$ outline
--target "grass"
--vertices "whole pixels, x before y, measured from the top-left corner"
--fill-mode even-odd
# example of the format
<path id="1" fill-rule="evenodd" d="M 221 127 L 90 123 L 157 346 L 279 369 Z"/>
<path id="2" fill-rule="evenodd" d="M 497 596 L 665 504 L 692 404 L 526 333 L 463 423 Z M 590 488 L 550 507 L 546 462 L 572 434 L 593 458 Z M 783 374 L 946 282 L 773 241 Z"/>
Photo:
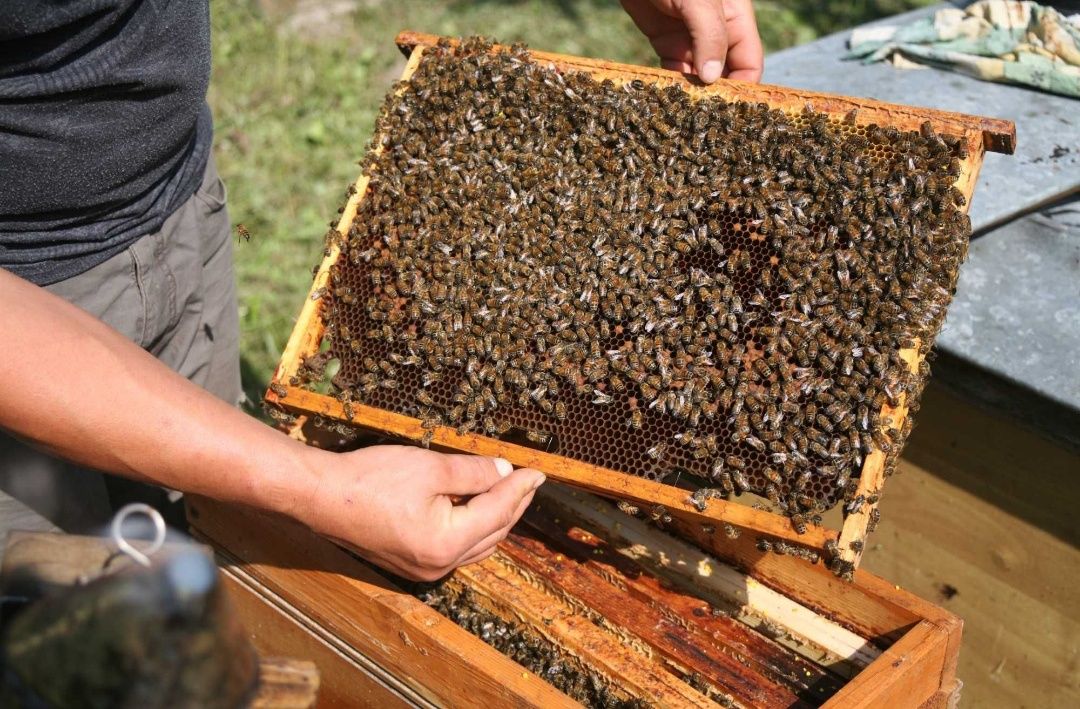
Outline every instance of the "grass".
<path id="1" fill-rule="evenodd" d="M 242 372 L 249 397 L 258 401 L 287 339 L 322 252 L 322 237 L 353 182 L 383 96 L 405 64 L 392 42 L 397 31 L 407 28 L 449 35 L 483 34 L 506 42 L 524 41 L 537 48 L 643 64 L 656 63 L 650 46 L 614 0 L 302 0 L 232 0 L 211 3 L 214 63 L 209 99 L 216 121 L 215 154 L 228 191 L 232 222 L 245 224 L 253 238 L 237 247 L 236 268 L 240 295 Z M 872 19 L 926 4 L 931 0 L 798 0 L 794 2 L 755 2 L 760 31 L 767 50 L 776 50 Z"/>

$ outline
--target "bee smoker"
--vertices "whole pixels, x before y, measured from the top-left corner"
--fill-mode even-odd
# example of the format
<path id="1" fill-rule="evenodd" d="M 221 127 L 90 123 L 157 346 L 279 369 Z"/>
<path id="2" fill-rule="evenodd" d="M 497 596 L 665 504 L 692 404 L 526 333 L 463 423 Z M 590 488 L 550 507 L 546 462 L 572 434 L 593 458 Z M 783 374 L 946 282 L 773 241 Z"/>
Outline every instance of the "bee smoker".
<path id="1" fill-rule="evenodd" d="M 209 552 L 194 544 L 164 544 L 166 526 L 157 511 L 145 505 L 128 505 L 114 517 L 112 540 L 117 549 L 90 579 L 80 573 L 73 584 L 58 583 L 31 563 L 4 576 L 4 610 L 0 623 L 0 657 L 4 676 L 0 687 L 0 707 L 234 707 L 246 705 L 258 685 L 258 657 L 238 620 L 230 613 L 218 571 Z M 142 552 L 121 534 L 124 519 L 140 512 L 152 520 L 156 536 Z"/>

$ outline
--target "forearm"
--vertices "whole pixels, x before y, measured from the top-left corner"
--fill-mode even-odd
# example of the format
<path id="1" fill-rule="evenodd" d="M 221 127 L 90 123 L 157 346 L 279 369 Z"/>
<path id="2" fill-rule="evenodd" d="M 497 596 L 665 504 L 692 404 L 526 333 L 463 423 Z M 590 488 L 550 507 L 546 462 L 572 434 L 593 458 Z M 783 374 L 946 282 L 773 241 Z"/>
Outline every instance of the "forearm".
<path id="1" fill-rule="evenodd" d="M 312 463 L 317 453 L 291 440 L 223 402 L 178 375 L 120 334 L 67 302 L 0 269 L 0 341 L 5 343 L 0 360 L 0 426 L 74 461 L 106 471 L 228 501 L 241 501 L 274 510 L 291 513 L 311 486 Z"/>

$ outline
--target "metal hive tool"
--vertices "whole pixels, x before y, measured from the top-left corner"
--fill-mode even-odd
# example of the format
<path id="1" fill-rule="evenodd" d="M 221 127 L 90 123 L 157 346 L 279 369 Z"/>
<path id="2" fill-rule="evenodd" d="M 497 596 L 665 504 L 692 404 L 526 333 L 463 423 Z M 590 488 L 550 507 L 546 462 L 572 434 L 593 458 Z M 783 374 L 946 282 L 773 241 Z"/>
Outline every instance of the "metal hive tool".
<path id="1" fill-rule="evenodd" d="M 863 500 L 851 509 L 841 533 L 811 525 L 806 530 L 780 516 L 735 502 L 714 499 L 703 511 L 689 501 L 685 491 L 659 482 L 658 465 L 647 452 L 659 441 L 670 440 L 686 426 L 663 414 L 643 408 L 640 429 L 625 425 L 635 408 L 632 391 L 614 393 L 616 402 L 601 408 L 591 403 L 591 398 L 566 387 L 558 393 L 568 412 L 561 419 L 530 405 L 501 407 L 499 413 L 512 427 L 500 439 L 439 426 L 428 436 L 436 446 L 506 457 L 516 464 L 538 467 L 553 477 L 597 492 L 643 504 L 662 505 L 670 514 L 708 524 L 718 520 L 829 553 L 843 562 L 838 568 L 848 571 L 857 564 L 865 531 L 875 509 L 886 466 L 886 457 L 879 450 L 867 455 L 852 498 Z M 337 263 L 338 247 L 333 244 L 319 273 L 267 396 L 268 400 L 298 412 L 321 415 L 412 440 L 425 438 L 415 394 L 422 389 L 442 411 L 452 406 L 454 373 L 425 387 L 419 371 L 399 367 L 396 388 L 377 388 L 360 403 L 348 403 L 304 389 L 298 375 L 306 359 L 321 350 L 328 298 L 321 298 L 333 273 L 332 289 L 351 292 L 350 308 L 338 303 L 337 320 L 355 332 L 366 332 L 381 326 L 362 305 L 378 289 L 364 263 Z M 613 82 L 646 81 L 660 86 L 677 84 L 693 94 L 717 95 L 729 100 L 761 102 L 784 111 L 796 127 L 807 121 L 806 107 L 829 115 L 831 128 L 843 133 L 865 135 L 870 122 L 912 131 L 926 121 L 939 133 L 957 138 L 963 155 L 956 187 L 969 200 L 985 148 L 1011 152 L 1012 126 L 1006 122 L 734 82 L 707 88 L 693 86 L 679 74 L 532 52 L 533 57 L 558 69 L 582 71 Z M 777 255 L 745 212 L 727 210 L 722 216 L 725 247 L 749 254 L 749 267 L 740 275 L 736 286 L 748 295 L 759 282 L 761 269 L 774 267 Z M 732 422 L 722 416 L 701 424 L 702 435 L 714 434 L 721 445 L 720 455 L 744 458 L 750 490 L 762 491 L 766 486 L 764 454 L 742 442 L 731 442 Z M 354 385 L 362 376 L 364 358 L 385 362 L 393 348 L 382 341 L 364 339 L 359 349 L 336 337 L 325 356 L 338 357 L 342 366 L 334 381 L 343 386 Z M 668 446 L 664 469 L 706 476 L 710 458 L 696 458 L 689 447 Z M 418 69 L 425 48 L 439 39 L 407 33 L 399 37 L 399 46 L 413 48 L 405 79 Z M 845 493 L 821 477 L 813 481 L 806 493 L 828 507 Z M 364 198 L 368 180 L 362 176 L 337 228 L 346 234 Z M 682 257 L 681 268 L 717 269 L 720 259 L 701 248 Z M 896 407 L 883 407 L 881 416 L 899 430 L 907 410 L 902 398 Z M 913 348 L 899 354 L 913 371 L 918 371 L 920 352 Z M 878 161 L 888 158 L 889 146 L 872 143 L 867 149 Z M 751 354 L 766 343 L 754 334 L 745 342 Z M 547 441 L 527 441 L 529 430 L 547 434 Z M 618 349 L 622 337 L 612 337 L 603 348 Z M 771 299 L 780 294 L 775 288 L 764 295 Z"/>

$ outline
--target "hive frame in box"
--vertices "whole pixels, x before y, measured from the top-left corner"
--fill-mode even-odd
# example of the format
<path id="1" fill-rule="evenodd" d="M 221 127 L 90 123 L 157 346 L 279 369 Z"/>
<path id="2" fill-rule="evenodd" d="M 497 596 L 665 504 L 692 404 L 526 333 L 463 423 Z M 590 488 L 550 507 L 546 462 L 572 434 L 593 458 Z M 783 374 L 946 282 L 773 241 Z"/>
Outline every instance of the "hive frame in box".
<path id="1" fill-rule="evenodd" d="M 377 686 L 366 686 L 359 665 L 394 681 L 428 706 L 480 705 L 538 707 L 579 706 L 566 695 L 395 585 L 379 571 L 293 521 L 189 495 L 187 508 L 195 536 L 217 549 L 232 591 L 246 600 L 237 603 L 246 626 L 256 630 L 255 644 L 264 652 L 321 651 L 322 699 L 336 706 L 351 705 L 358 692 L 380 705 L 393 705 Z M 719 540 L 713 557 L 638 520 L 629 520 L 595 496 L 547 485 L 538 494 L 539 513 L 596 531 L 616 530 L 620 552 L 651 556 L 646 565 L 674 589 L 691 589 L 694 597 L 711 599 L 714 593 L 739 594 L 743 605 L 791 635 L 847 660 L 846 681 L 822 706 L 829 707 L 951 707 L 960 686 L 955 674 L 962 631 L 961 619 L 863 570 L 855 571 L 852 582 L 842 581 L 820 566 L 758 550 L 750 535 Z M 583 613 L 567 614 L 557 596 L 543 591 L 559 580 L 525 575 L 510 549 L 513 539 L 500 543 L 498 555 L 456 571 L 447 583 L 462 585 L 478 597 L 480 605 L 534 630 L 653 706 L 716 706 L 683 682 L 621 646 L 644 628 L 634 625 L 605 629 Z M 589 596 L 571 595 L 572 608 L 591 608 Z M 699 525 L 689 525 L 691 535 L 700 536 Z"/>
<path id="2" fill-rule="evenodd" d="M 852 569 L 857 567 L 865 544 L 852 548 L 853 541 L 864 540 L 884 481 L 885 453 L 875 449 L 864 461 L 856 493 L 869 501 L 847 516 L 840 531 L 810 524 L 800 535 L 787 517 L 735 502 L 714 499 L 703 512 L 688 502 L 685 490 L 519 445 L 471 433 L 463 435 L 448 427 L 436 427 L 431 443 L 438 448 L 503 457 L 517 465 L 540 469 L 551 478 L 603 495 L 647 505 L 663 505 L 670 514 L 684 522 L 711 525 L 725 523 L 804 546 L 825 554 L 826 542 L 837 541 L 841 559 Z M 777 109 L 801 111 L 805 107 L 839 118 L 856 108 L 858 124 L 875 123 L 904 130 L 917 130 L 927 120 L 936 132 L 960 137 L 967 150 L 956 185 L 969 205 L 985 150 L 1011 154 L 1015 146 L 1015 126 L 1007 121 L 732 80 L 705 86 L 678 72 L 634 66 L 532 50 L 532 58 L 561 70 L 587 72 L 599 80 L 608 79 L 620 84 L 637 78 L 660 86 L 678 85 L 694 96 L 721 97 L 730 101 L 764 102 Z M 338 399 L 288 384 L 306 359 L 319 351 L 324 331 L 322 300 L 317 296 L 328 284 L 331 268 L 340 254 L 337 244 L 330 244 L 265 397 L 268 402 L 299 413 L 324 416 L 399 438 L 418 442 L 426 434 L 418 419 L 354 402 L 350 419 Z M 406 82 L 417 69 L 425 48 L 434 46 L 441 37 L 407 31 L 397 35 L 397 45 L 410 57 L 401 78 Z M 366 191 L 368 178 L 361 175 L 337 225 L 339 234 L 347 233 Z M 902 395 L 898 407 L 884 407 L 881 417 L 898 430 L 904 423 L 908 409 Z M 899 353 L 914 372 L 921 361 L 916 348 Z"/>

